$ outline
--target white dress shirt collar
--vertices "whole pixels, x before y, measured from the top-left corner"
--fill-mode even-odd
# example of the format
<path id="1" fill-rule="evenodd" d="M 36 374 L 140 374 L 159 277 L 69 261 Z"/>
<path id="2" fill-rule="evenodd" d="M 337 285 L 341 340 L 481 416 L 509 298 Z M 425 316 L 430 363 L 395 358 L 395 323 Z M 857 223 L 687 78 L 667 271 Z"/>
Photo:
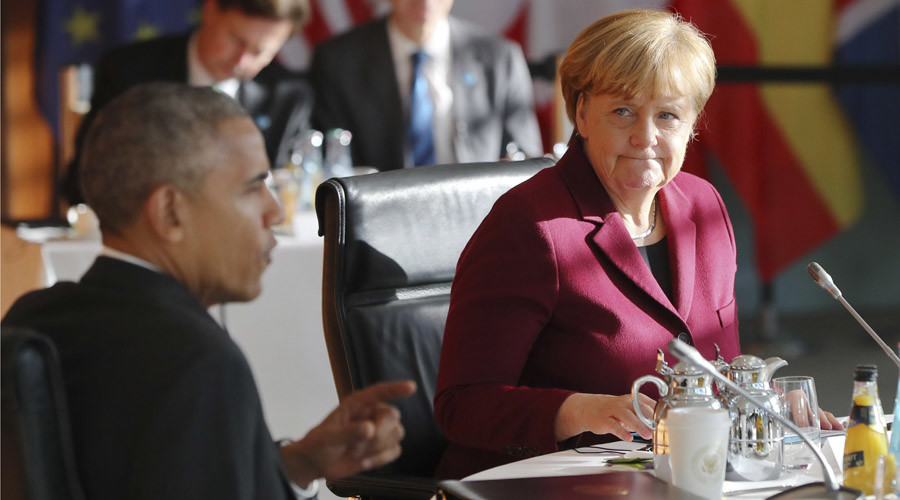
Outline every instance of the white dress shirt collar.
<path id="1" fill-rule="evenodd" d="M 200 60 L 197 45 L 197 33 L 195 30 L 189 38 L 187 50 L 188 83 L 193 86 L 213 86 L 219 91 L 233 98 L 236 96 L 240 83 L 237 78 L 231 78 L 221 81 L 216 81 L 212 75 L 205 68 Z"/>
<path id="2" fill-rule="evenodd" d="M 388 21 L 388 34 L 391 48 L 395 58 L 399 55 L 408 59 L 410 55 L 419 50 L 423 50 L 433 59 L 445 58 L 450 56 L 450 37 L 449 22 L 446 18 L 438 22 L 430 38 L 421 46 L 401 32 L 393 22 Z"/>
<path id="3" fill-rule="evenodd" d="M 134 265 L 159 273 L 164 273 L 164 271 L 159 267 L 145 260 L 128 253 L 117 250 L 104 245 L 101 252 L 101 255 L 107 257 L 127 262 Z"/>

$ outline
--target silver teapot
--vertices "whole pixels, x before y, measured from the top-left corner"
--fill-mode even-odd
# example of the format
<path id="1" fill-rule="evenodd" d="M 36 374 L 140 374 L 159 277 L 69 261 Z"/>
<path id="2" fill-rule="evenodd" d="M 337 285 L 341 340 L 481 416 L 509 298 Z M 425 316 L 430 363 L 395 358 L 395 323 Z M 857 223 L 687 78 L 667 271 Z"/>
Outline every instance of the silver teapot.
<path id="1" fill-rule="evenodd" d="M 670 408 L 699 407 L 718 409 L 723 407 L 719 399 L 713 394 L 710 376 L 690 364 L 679 362 L 672 367 L 666 363 L 662 350 L 658 350 L 658 358 L 656 370 L 664 379 L 651 375 L 646 375 L 639 378 L 632 384 L 632 396 L 635 413 L 643 423 L 653 430 L 653 442 L 652 446 L 655 475 L 667 481 L 671 478 L 667 429 L 665 423 L 667 413 Z M 648 382 L 655 384 L 659 391 L 660 397 L 655 406 L 652 420 L 645 417 L 640 407 L 638 394 L 642 385 Z"/>
<path id="2" fill-rule="evenodd" d="M 729 440 L 726 479 L 734 481 L 758 481 L 778 478 L 782 470 L 783 456 L 783 427 L 771 414 L 759 408 L 742 395 L 723 389 L 718 394 L 724 406 L 729 410 L 732 422 Z M 782 359 L 774 357 L 764 360 L 754 355 L 742 355 L 734 358 L 730 364 L 722 367 L 725 375 L 759 401 L 764 403 L 770 412 L 781 414 L 782 408 L 779 394 L 771 388 L 771 377 L 774 372 L 788 363 Z"/>

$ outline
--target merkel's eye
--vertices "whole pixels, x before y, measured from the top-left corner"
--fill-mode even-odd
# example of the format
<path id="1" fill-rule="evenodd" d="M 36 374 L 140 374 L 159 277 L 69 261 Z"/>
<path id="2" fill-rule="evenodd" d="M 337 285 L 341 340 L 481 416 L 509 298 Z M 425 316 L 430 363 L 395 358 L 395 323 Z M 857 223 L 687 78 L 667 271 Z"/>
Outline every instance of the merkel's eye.
<path id="1" fill-rule="evenodd" d="M 618 116 L 622 116 L 622 117 L 626 116 L 630 114 L 630 110 L 627 108 L 617 108 L 612 112 Z"/>

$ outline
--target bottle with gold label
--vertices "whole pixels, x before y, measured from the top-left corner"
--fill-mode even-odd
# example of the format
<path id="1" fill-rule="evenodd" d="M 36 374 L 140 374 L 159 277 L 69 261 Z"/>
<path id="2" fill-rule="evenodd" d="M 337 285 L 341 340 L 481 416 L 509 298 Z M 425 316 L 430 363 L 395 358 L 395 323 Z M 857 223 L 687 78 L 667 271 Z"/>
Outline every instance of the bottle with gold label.
<path id="1" fill-rule="evenodd" d="M 894 457 L 888 453 L 888 444 L 885 428 L 885 420 L 877 388 L 877 367 L 873 365 L 858 365 L 854 371 L 854 383 L 853 398 L 843 457 L 843 471 L 844 485 L 861 490 L 867 495 L 873 495 L 877 461 L 880 456 L 885 456 L 884 491 L 891 491 L 891 484 L 894 478 L 895 462 Z"/>

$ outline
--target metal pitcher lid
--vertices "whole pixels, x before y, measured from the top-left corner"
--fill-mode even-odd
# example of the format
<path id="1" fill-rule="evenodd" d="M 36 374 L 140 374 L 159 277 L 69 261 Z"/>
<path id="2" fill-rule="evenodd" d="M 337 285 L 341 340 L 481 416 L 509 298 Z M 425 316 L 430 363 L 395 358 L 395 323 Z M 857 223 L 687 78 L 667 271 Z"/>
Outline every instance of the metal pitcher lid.
<path id="1" fill-rule="evenodd" d="M 672 376 L 697 376 L 701 375 L 708 376 L 701 370 L 692 364 L 683 362 L 679 362 L 674 365 Z"/>
<path id="2" fill-rule="evenodd" d="M 730 366 L 732 370 L 749 371 L 760 371 L 766 368 L 766 363 L 762 358 L 752 355 L 741 355 L 734 358 L 731 363 Z"/>

